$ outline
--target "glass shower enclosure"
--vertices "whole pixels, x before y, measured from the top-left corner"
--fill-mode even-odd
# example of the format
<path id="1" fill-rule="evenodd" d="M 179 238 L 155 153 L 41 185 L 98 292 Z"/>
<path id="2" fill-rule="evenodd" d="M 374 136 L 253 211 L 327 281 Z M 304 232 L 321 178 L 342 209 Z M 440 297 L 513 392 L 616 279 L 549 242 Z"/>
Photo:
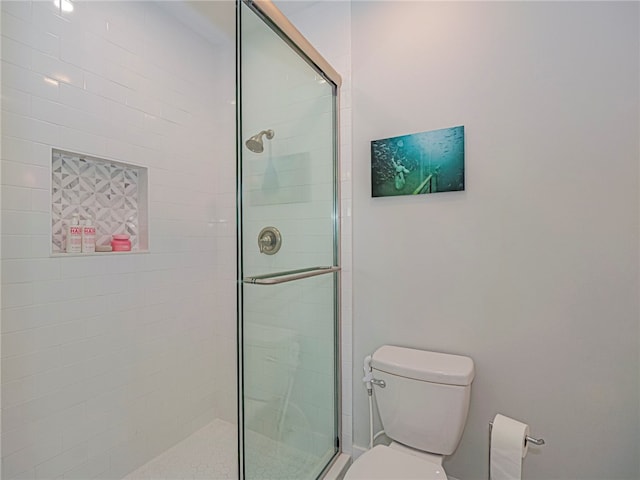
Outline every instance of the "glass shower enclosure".
<path id="1" fill-rule="evenodd" d="M 238 286 L 240 401 L 240 461 L 242 478 L 314 479 L 320 476 L 339 450 L 339 284 L 340 280 L 337 137 L 337 97 L 340 78 L 270 2 L 242 2 L 238 6 L 238 227 L 239 231 Z"/>

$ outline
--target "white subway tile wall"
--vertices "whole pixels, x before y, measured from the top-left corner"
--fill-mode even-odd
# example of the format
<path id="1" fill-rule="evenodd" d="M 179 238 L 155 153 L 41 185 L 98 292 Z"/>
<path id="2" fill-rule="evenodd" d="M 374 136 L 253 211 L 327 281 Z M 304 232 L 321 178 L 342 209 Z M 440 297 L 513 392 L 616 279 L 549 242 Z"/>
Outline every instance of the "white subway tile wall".
<path id="1" fill-rule="evenodd" d="M 158 2 L 74 2 L 73 12 L 64 12 L 51 1 L 2 1 L 2 478 L 120 478 L 215 418 L 235 422 L 236 389 L 235 260 L 235 184 L 234 39 L 214 45 L 169 14 Z M 52 148 L 134 163 L 148 168 L 150 253 L 103 257 L 51 257 L 50 185 Z"/>

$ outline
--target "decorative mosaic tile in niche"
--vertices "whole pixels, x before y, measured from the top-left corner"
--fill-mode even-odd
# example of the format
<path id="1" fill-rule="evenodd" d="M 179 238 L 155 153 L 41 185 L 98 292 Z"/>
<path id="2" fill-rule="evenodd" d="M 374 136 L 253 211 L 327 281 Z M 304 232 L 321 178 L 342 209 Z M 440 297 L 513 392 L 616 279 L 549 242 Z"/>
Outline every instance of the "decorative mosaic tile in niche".
<path id="1" fill-rule="evenodd" d="M 51 211 L 52 231 L 52 253 L 61 253 L 65 251 L 66 227 L 70 224 L 73 213 L 78 213 L 81 221 L 91 218 L 96 228 L 96 245 L 109 245 L 113 234 L 129 234 L 133 250 L 146 249 L 146 168 L 121 163 L 84 155 L 53 149 L 52 154 L 52 207 Z"/>

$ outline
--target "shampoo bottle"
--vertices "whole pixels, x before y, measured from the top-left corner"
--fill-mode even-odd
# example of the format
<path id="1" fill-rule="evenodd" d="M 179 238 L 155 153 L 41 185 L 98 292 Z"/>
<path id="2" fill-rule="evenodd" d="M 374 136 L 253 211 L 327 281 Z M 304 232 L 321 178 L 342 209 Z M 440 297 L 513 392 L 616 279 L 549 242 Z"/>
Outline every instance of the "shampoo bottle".
<path id="1" fill-rule="evenodd" d="M 91 253 L 95 252 L 96 238 L 96 228 L 92 223 L 91 216 L 85 222 L 85 224 L 82 228 L 82 253 Z"/>
<path id="2" fill-rule="evenodd" d="M 81 253 L 82 249 L 82 228 L 79 224 L 79 217 L 77 213 L 74 213 L 70 224 L 67 229 L 66 244 L 66 253 Z"/>

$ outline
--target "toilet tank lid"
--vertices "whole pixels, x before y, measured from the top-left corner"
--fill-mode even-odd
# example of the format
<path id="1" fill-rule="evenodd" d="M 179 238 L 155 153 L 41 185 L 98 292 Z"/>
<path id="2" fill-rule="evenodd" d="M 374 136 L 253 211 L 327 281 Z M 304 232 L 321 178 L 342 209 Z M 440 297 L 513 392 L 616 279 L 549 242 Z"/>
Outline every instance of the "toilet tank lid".
<path id="1" fill-rule="evenodd" d="M 464 356 L 440 353 L 388 345 L 384 345 L 376 350 L 372 357 L 372 368 L 392 374 L 423 381 L 452 385 L 466 386 L 471 384 L 474 377 L 474 364 L 471 358 Z"/>

